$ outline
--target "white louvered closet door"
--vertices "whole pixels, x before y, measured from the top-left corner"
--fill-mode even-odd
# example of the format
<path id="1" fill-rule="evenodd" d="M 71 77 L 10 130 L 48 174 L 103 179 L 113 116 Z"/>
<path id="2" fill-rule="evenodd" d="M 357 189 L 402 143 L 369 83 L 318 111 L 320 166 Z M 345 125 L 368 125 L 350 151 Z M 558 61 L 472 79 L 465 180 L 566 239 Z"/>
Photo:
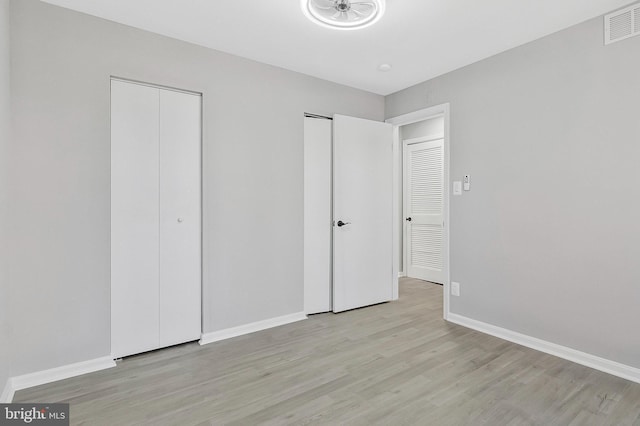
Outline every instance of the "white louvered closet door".
<path id="1" fill-rule="evenodd" d="M 441 139 L 432 141 L 410 144 L 405 147 L 405 183 L 406 191 L 405 208 L 407 271 L 407 276 L 443 284 L 445 280 L 444 263 L 444 141 Z"/>

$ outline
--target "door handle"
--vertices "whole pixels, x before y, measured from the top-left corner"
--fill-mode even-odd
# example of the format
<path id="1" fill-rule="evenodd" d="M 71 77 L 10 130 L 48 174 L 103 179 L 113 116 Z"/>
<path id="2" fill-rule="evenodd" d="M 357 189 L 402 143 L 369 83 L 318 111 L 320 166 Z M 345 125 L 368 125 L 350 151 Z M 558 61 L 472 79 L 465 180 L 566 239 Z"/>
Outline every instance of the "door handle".
<path id="1" fill-rule="evenodd" d="M 413 221 L 412 220 L 412 218 L 411 217 L 407 217 L 405 220 L 409 222 Z"/>
<path id="2" fill-rule="evenodd" d="M 344 222 L 340 220 L 337 222 L 337 226 L 340 227 L 350 224 L 350 222 Z"/>

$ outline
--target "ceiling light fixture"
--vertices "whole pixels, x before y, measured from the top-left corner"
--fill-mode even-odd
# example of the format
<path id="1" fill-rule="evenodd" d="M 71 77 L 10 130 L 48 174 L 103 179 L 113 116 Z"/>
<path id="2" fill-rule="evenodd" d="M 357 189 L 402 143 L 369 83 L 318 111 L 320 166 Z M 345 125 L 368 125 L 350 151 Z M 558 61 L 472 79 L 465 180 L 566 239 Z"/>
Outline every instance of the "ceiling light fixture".
<path id="1" fill-rule="evenodd" d="M 354 1 L 346 0 L 301 0 L 302 11 L 312 22 L 325 27 L 342 30 L 352 30 L 364 28 L 374 24 L 381 18 L 385 11 L 385 0 L 358 0 Z"/>
<path id="2" fill-rule="evenodd" d="M 391 71 L 392 67 L 392 65 L 387 63 L 384 63 L 379 65 L 378 70 L 382 72 L 387 72 Z"/>

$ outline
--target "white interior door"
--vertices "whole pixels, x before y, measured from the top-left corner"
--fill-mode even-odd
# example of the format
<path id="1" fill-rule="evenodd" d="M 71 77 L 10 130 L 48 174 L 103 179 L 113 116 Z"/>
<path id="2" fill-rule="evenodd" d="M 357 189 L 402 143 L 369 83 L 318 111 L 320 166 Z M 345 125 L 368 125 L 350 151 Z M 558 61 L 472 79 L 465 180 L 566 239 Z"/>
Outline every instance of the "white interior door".
<path id="1" fill-rule="evenodd" d="M 159 154 L 158 149 L 159 127 L 159 91 L 154 88 L 112 80 L 111 89 L 111 283 L 111 315 L 112 355 L 116 358 L 157 348 L 159 325 L 158 309 L 159 297 L 159 219 L 158 215 L 159 193 Z"/>
<path id="2" fill-rule="evenodd" d="M 159 141 L 160 163 L 159 183 L 160 193 L 159 207 L 160 229 L 159 321 L 160 331 L 159 346 L 163 347 L 198 339 L 201 333 L 201 127 L 201 96 L 166 90 L 160 90 L 160 130 Z"/>
<path id="3" fill-rule="evenodd" d="M 392 215 L 392 125 L 385 123 L 337 115 L 333 119 L 333 160 L 333 193 L 334 201 L 333 254 L 333 312 L 339 312 L 391 300 L 393 288 Z"/>
<path id="4" fill-rule="evenodd" d="M 407 269 L 407 276 L 441 284 L 445 283 L 444 255 L 444 139 L 407 143 L 404 148 L 405 192 L 404 196 L 405 210 Z"/>
<path id="5" fill-rule="evenodd" d="M 305 117 L 304 122 L 304 309 L 306 314 L 311 314 L 331 311 L 332 307 L 331 284 L 331 158 L 332 133 L 332 121 L 328 119 Z"/>
<path id="6" fill-rule="evenodd" d="M 117 358 L 192 340 L 199 339 L 201 330 L 201 162 L 200 158 L 201 134 L 201 97 L 195 95 L 126 82 L 112 80 L 111 122 L 111 329 L 112 355 Z"/>

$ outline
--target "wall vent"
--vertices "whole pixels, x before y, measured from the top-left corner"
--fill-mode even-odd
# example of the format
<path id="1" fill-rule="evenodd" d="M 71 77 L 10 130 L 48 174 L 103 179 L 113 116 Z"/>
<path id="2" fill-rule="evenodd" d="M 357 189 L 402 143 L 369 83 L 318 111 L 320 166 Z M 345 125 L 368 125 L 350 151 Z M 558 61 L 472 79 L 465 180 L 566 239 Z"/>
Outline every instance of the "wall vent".
<path id="1" fill-rule="evenodd" d="M 626 39 L 633 36 L 640 35 L 640 3 L 630 6 L 607 15 L 604 17 L 605 39 L 605 45 Z"/>

